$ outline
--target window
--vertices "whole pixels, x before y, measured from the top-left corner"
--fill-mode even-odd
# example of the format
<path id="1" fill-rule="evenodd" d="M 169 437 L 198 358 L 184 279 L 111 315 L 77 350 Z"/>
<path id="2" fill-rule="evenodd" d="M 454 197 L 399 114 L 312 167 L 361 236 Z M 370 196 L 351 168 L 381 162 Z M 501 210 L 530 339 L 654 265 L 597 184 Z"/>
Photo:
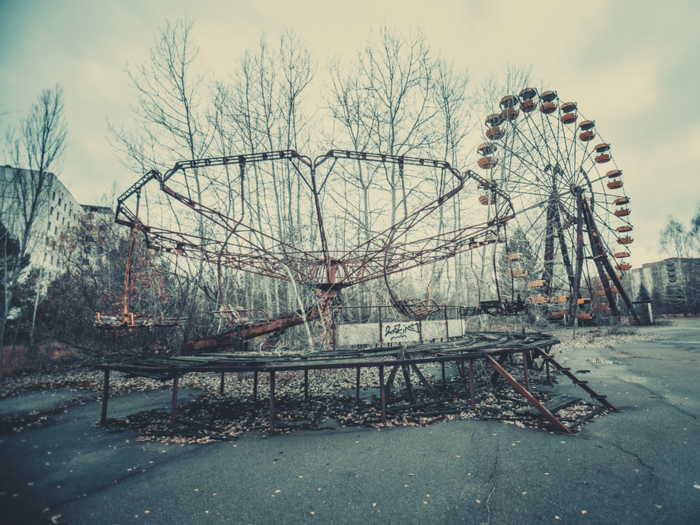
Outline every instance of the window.
<path id="1" fill-rule="evenodd" d="M 67 206 L 68 205 L 64 204 L 64 213 L 66 210 Z"/>
<path id="2" fill-rule="evenodd" d="M 53 264 L 53 256 L 51 256 L 50 260 L 50 264 Z"/>
<path id="3" fill-rule="evenodd" d="M 56 198 L 56 194 L 54 190 L 52 200 L 55 200 Z"/>
<path id="4" fill-rule="evenodd" d="M 51 226 L 51 223 L 49 220 L 48 225 L 48 229 L 50 233 Z"/>
<path id="5" fill-rule="evenodd" d="M 58 220 L 60 217 L 60 215 L 58 211 L 57 210 L 57 214 L 56 219 Z"/>
<path id="6" fill-rule="evenodd" d="M 53 213 L 54 209 L 52 206 L 50 209 L 50 215 L 54 214 Z"/>
<path id="7" fill-rule="evenodd" d="M 61 202 L 61 198 L 59 198 L 58 201 L 58 205 L 60 208 Z"/>
<path id="8" fill-rule="evenodd" d="M 57 236 L 57 225 L 55 228 L 55 233 Z"/>

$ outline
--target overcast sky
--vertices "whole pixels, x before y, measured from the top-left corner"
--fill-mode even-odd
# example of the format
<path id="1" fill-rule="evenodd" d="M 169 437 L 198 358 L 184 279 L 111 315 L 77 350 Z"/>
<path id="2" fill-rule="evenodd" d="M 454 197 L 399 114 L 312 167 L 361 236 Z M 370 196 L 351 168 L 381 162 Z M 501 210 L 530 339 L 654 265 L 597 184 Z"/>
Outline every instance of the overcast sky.
<path id="1" fill-rule="evenodd" d="M 509 64 L 533 66 L 532 76 L 558 92 L 562 99 L 576 101 L 583 116 L 594 120 L 601 136 L 611 144 L 616 166 L 624 171 L 626 193 L 632 200 L 632 220 L 636 231 L 632 262 L 636 267 L 658 259 L 659 231 L 670 214 L 687 223 L 700 199 L 698 168 L 700 164 L 700 30 L 700 4 L 697 0 L 657 2 L 645 1 L 530 2 L 444 1 L 236 1 L 220 2 L 172 0 L 162 1 L 0 0 L 0 109 L 7 111 L 0 125 L 3 140 L 7 124 L 17 124 L 41 90 L 60 83 L 65 91 L 69 139 L 61 180 L 81 203 L 94 203 L 115 180 L 124 190 L 138 178 L 119 164 L 107 140 L 107 119 L 116 126 L 129 125 L 127 110 L 133 99 L 124 67 L 146 60 L 152 41 L 165 20 L 188 15 L 195 23 L 193 36 L 200 49 L 200 66 L 224 77 L 235 59 L 247 48 L 255 46 L 264 32 L 274 41 L 290 26 L 301 33 L 322 69 L 334 55 L 350 57 L 363 45 L 370 27 L 390 24 L 406 32 L 413 25 L 422 27 L 430 45 L 460 68 L 468 68 L 475 88 L 488 74 L 502 70 Z"/>

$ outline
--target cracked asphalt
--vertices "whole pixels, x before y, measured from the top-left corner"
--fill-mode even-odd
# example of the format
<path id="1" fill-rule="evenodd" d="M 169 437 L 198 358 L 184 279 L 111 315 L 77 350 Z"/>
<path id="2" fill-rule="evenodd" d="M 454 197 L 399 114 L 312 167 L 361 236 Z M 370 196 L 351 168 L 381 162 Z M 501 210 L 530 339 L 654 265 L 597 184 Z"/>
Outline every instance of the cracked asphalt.
<path id="1" fill-rule="evenodd" d="M 90 397 L 26 431 L 0 437 L 0 522 L 7 524 L 63 523 L 77 525 L 144 523 L 228 524 L 293 523 L 351 524 L 364 523 L 472 523 L 476 524 L 553 523 L 630 524 L 659 523 L 700 523 L 700 381 L 700 320 L 678 320 L 675 325 L 641 329 L 662 335 L 661 339 L 617 345 L 613 348 L 575 350 L 557 357 L 573 371 L 591 370 L 581 377 L 623 411 L 592 420 L 577 436 L 570 437 L 493 422 L 463 420 L 423 427 L 374 429 L 336 428 L 272 436 L 247 432 L 235 443 L 171 445 L 137 442 L 134 431 L 111 433 L 93 427 L 100 414 L 99 401 Z M 167 405 L 169 391 L 147 394 L 124 394 L 110 399 L 110 417 Z M 583 393 L 562 376 L 557 391 L 580 397 Z"/>

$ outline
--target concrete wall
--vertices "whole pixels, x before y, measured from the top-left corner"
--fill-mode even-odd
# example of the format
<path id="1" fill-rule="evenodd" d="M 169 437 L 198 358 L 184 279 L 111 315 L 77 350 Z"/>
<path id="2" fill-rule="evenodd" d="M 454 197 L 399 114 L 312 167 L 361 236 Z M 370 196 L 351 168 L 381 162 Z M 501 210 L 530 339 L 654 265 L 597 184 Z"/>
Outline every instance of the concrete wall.
<path id="1" fill-rule="evenodd" d="M 393 345 L 403 343 L 418 343 L 422 332 L 424 342 L 446 340 L 453 337 L 462 336 L 464 332 L 464 322 L 460 319 L 451 319 L 446 326 L 444 320 L 385 323 L 381 325 L 381 339 L 380 335 L 380 323 L 352 324 L 336 326 L 336 342 L 338 346 L 348 346 L 361 345 L 378 346 L 382 340 L 384 345 Z"/>

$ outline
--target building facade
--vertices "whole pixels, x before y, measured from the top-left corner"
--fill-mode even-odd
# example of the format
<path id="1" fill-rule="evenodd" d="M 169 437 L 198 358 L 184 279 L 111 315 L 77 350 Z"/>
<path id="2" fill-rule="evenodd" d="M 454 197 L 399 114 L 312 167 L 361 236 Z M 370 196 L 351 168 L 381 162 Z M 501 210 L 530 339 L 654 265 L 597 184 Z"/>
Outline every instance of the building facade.
<path id="1" fill-rule="evenodd" d="M 655 262 L 643 264 L 641 268 L 636 268 L 631 271 L 632 281 L 632 295 L 637 300 L 642 283 L 650 296 L 655 315 L 666 314 L 700 314 L 700 258 L 686 258 L 674 257 Z"/>
<path id="2" fill-rule="evenodd" d="M 27 236 L 27 252 L 30 256 L 30 262 L 33 266 L 42 267 L 50 271 L 60 271 L 62 263 L 60 255 L 61 246 L 60 239 L 76 225 L 85 212 L 83 208 L 59 179 L 52 173 L 47 173 L 41 178 L 37 172 L 6 166 L 0 167 L 0 220 L 8 231 L 17 239 L 23 237 L 30 223 Z"/>

